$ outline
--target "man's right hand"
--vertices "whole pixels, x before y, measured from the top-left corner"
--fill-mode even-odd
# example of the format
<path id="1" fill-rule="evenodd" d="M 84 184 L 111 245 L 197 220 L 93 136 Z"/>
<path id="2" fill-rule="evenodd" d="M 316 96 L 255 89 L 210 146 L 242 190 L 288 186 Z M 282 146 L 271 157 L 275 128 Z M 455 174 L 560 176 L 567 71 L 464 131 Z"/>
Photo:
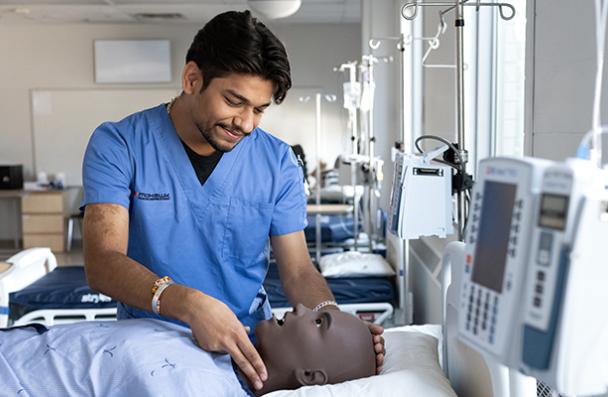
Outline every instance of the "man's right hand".
<path id="1" fill-rule="evenodd" d="M 263 387 L 263 382 L 267 380 L 267 370 L 259 354 L 249 339 L 243 325 L 232 311 L 222 302 L 210 296 L 201 293 L 197 298 L 198 302 L 188 321 L 195 339 L 199 346 L 207 351 L 228 353 L 241 370 L 247 377 L 257 391 Z"/>

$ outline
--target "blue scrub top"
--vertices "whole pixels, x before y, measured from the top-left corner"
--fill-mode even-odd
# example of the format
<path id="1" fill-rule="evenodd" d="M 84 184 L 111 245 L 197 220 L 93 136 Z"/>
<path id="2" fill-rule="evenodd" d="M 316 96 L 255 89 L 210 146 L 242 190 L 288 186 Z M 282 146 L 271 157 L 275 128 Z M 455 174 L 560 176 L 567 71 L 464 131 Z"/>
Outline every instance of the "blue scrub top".
<path id="1" fill-rule="evenodd" d="M 244 324 L 254 327 L 257 321 L 270 317 L 270 309 L 262 285 L 268 266 L 269 236 L 286 234 L 302 230 L 306 225 L 306 203 L 302 171 L 289 145 L 258 128 L 245 138 L 231 151 L 224 154 L 205 184 L 201 184 L 163 104 L 134 114 L 118 122 L 107 122 L 98 127 L 90 138 L 83 162 L 83 206 L 96 203 L 110 203 L 122 205 L 129 210 L 129 238 L 127 255 L 160 276 L 169 276 L 178 283 L 195 288 L 226 303 Z M 152 312 L 139 310 L 119 303 L 118 318 L 156 317 Z"/>

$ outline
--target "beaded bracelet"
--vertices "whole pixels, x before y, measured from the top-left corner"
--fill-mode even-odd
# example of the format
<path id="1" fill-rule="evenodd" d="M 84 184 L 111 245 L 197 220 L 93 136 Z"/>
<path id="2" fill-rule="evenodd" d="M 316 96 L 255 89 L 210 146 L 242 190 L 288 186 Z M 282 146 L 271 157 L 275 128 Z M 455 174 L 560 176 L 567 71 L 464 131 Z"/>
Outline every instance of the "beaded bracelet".
<path id="1" fill-rule="evenodd" d="M 151 292 L 153 296 L 161 285 L 172 280 L 169 276 L 164 276 L 164 277 L 157 279 L 154 283 L 151 289 Z"/>
<path id="2" fill-rule="evenodd" d="M 151 306 L 152 310 L 155 314 L 160 315 L 160 299 L 162 294 L 166 288 L 175 283 L 167 276 L 164 277 L 157 280 L 152 288 L 153 292 L 153 296 L 151 302 Z"/>
<path id="3" fill-rule="evenodd" d="M 323 308 L 327 306 L 335 306 L 339 308 L 338 303 L 332 300 L 326 300 L 316 305 L 312 310 L 316 312 Z"/>

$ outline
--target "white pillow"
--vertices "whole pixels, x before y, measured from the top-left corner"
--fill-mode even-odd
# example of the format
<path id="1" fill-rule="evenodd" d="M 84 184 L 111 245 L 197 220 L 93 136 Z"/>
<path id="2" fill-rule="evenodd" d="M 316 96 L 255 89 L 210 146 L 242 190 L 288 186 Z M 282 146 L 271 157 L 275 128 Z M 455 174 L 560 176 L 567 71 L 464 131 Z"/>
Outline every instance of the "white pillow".
<path id="1" fill-rule="evenodd" d="M 394 270 L 382 256 L 377 254 L 362 253 L 355 251 L 348 251 L 348 252 L 326 255 L 321 257 L 319 265 L 323 276 L 328 277 L 357 277 L 380 276 L 390 276 L 395 275 Z"/>
<path id="2" fill-rule="evenodd" d="M 385 335 L 386 355 L 382 373 L 376 376 L 354 380 L 332 385 L 302 387 L 294 391 L 282 390 L 267 394 L 264 397 L 351 397 L 355 396 L 376 397 L 457 397 L 440 368 L 438 358 L 438 340 L 434 337 L 422 332 L 417 332 L 414 327 L 402 327 L 392 330 L 386 330 Z"/>

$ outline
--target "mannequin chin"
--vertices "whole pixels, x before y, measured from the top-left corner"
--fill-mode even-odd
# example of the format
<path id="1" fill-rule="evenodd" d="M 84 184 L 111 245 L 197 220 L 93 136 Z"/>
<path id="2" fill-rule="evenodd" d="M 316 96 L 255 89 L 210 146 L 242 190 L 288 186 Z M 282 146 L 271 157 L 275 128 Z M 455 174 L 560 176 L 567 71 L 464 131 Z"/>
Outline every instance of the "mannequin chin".
<path id="1" fill-rule="evenodd" d="M 281 389 L 295 389 L 301 386 L 331 384 L 374 375 L 376 371 L 376 361 L 372 336 L 366 324 L 350 314 L 334 310 L 315 312 L 299 304 L 293 311 L 287 313 L 282 321 L 274 318 L 259 323 L 255 330 L 257 342 L 256 347 L 268 369 L 268 379 L 261 390 L 255 392 L 257 396 Z"/>

